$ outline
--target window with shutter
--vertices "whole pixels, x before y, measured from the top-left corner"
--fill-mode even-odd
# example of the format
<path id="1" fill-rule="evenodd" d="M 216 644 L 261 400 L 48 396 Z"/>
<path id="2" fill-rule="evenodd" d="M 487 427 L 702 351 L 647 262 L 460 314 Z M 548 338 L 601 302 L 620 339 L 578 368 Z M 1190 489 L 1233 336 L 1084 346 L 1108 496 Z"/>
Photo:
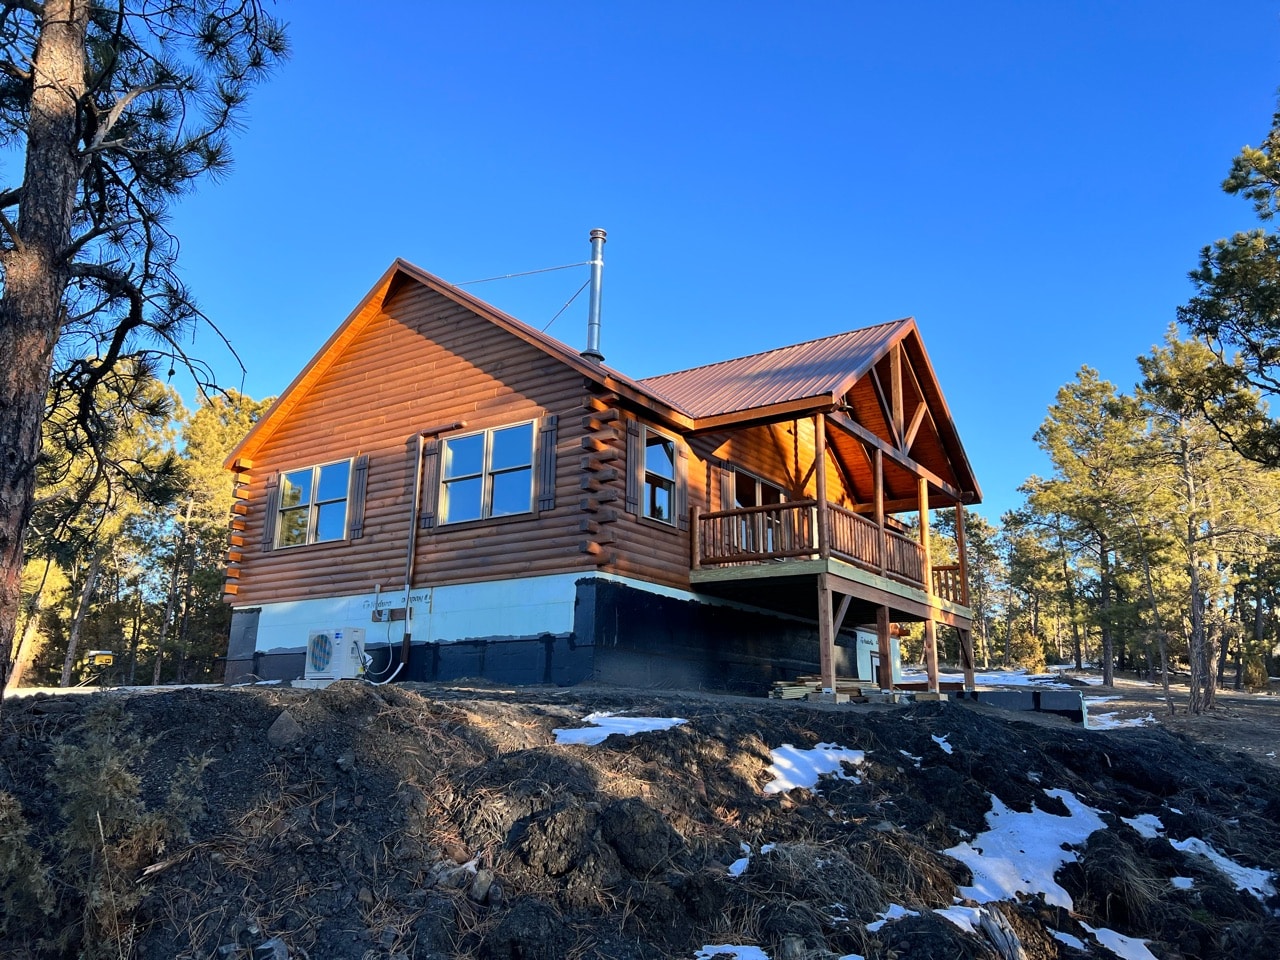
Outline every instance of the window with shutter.
<path id="1" fill-rule="evenodd" d="M 348 535 L 348 509 L 352 495 L 353 461 L 349 459 L 283 472 L 279 476 L 273 502 L 269 502 L 268 522 L 275 547 L 291 547 L 346 539 Z M 268 535 L 264 531 L 264 545 Z"/>

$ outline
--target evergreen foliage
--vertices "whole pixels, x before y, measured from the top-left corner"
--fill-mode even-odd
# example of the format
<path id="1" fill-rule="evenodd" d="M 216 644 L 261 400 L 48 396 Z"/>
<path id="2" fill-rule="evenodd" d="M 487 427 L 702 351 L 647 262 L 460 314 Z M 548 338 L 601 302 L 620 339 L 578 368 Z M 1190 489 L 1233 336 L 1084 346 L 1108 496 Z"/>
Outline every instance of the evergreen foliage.
<path id="1" fill-rule="evenodd" d="M 159 4 L 136 0 L 108 4 L 53 0 L 0 0 L 0 142 L 24 158 L 15 181 L 0 186 L 0 357 L 0 501 L 11 506 L 0 515 L 0 680 L 7 676 L 17 617 L 25 535 L 34 505 L 43 433 L 73 463 L 89 455 L 105 475 L 128 487 L 133 472 L 112 451 L 121 417 L 157 415 L 150 386 L 156 373 L 184 367 L 203 388 L 214 386 L 209 366 L 188 352 L 189 334 L 203 316 L 178 274 L 178 242 L 166 227 L 173 203 L 204 179 L 229 169 L 229 137 L 239 122 L 249 91 L 287 53 L 283 29 L 258 0 L 191 0 Z"/>

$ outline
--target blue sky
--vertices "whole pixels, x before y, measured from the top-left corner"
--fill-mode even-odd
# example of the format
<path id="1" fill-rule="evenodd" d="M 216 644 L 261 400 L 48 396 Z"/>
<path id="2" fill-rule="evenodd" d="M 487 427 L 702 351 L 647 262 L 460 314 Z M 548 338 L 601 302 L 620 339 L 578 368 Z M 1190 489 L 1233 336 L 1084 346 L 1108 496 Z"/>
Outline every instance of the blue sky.
<path id="1" fill-rule="evenodd" d="M 1031 438 L 1059 387 L 1087 363 L 1125 389 L 1138 377 L 1134 358 L 1158 342 L 1191 290 L 1186 277 L 1204 244 L 1254 223 L 1249 205 L 1218 190 L 1233 154 L 1267 132 L 1280 84 L 1280 5 L 1234 1 L 1229 16 L 1207 3 L 516 3 L 344 3 L 310 0 L 277 7 L 290 24 L 294 56 L 253 98 L 231 176 L 185 199 L 174 217 L 187 279 L 248 366 L 245 388 L 254 397 L 279 393 L 397 255 L 454 282 L 586 260 L 590 228 L 607 228 L 602 347 L 610 365 L 642 377 L 911 315 L 917 319 L 994 518 L 1017 502 L 1016 485 L 1047 465 Z M 470 287 L 472 292 L 538 327 L 546 324 L 586 278 L 584 269 Z M 549 331 L 576 346 L 585 337 L 585 295 Z M 239 372 L 201 336 L 229 386 Z"/>

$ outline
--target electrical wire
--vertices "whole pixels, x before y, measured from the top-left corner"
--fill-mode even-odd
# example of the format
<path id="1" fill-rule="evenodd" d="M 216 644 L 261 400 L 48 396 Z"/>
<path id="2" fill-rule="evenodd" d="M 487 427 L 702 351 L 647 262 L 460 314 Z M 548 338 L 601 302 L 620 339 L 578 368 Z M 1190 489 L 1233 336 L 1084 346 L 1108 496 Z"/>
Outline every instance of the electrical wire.
<path id="1" fill-rule="evenodd" d="M 515 278 L 589 265 L 593 261 L 586 261 L 577 263 L 522 272 L 456 283 L 455 286 L 465 286 L 505 279 Z"/>
<path id="2" fill-rule="evenodd" d="M 589 285 L 590 281 L 590 277 L 573 295 L 560 309 L 543 328 L 541 332 L 545 332 L 555 321 Z"/>

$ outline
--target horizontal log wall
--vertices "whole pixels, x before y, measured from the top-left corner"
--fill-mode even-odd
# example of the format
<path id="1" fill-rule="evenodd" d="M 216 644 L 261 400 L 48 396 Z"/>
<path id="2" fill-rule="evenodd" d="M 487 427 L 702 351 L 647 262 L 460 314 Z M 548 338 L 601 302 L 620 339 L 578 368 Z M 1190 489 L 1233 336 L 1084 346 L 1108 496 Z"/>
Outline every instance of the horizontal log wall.
<path id="1" fill-rule="evenodd" d="M 422 586 L 598 569 L 596 560 L 580 551 L 582 406 L 585 391 L 582 377 L 551 357 L 425 287 L 405 283 L 384 306 L 375 302 L 365 309 L 368 325 L 256 452 L 247 491 L 243 554 L 234 602 L 239 605 L 366 593 L 377 583 L 385 590 L 402 589 L 413 489 L 417 431 L 462 419 L 468 423 L 463 433 L 557 414 L 556 507 L 536 514 L 419 531 L 414 585 Z M 271 474 L 368 453 L 369 457 L 364 532 L 360 539 L 262 551 L 266 480 Z"/>

